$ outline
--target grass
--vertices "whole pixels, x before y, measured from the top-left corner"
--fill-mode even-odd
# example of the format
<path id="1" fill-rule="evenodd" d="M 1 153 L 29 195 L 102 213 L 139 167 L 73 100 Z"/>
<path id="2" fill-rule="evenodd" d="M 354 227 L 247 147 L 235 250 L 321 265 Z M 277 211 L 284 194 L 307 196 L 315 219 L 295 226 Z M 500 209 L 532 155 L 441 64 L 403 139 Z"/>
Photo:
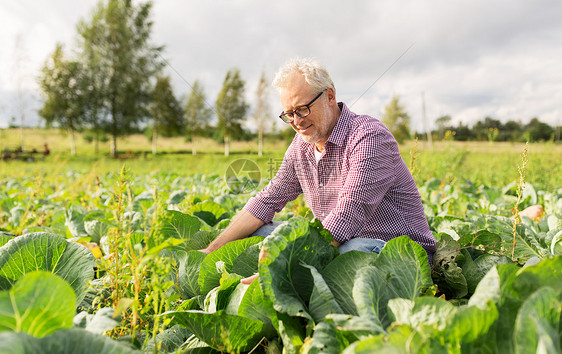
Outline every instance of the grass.
<path id="1" fill-rule="evenodd" d="M 197 143 L 198 155 L 191 155 L 191 144 L 183 138 L 159 138 L 158 155 L 151 154 L 151 143 L 144 135 L 134 135 L 118 139 L 118 150 L 122 152 L 120 160 L 109 157 L 109 142 L 100 144 L 100 153 L 94 154 L 94 145 L 85 141 L 79 134 L 76 138 L 78 155 L 72 157 L 69 152 L 69 144 L 67 135 L 59 130 L 33 129 L 25 129 L 26 150 L 36 149 L 41 152 L 46 142 L 51 152 L 49 156 L 33 162 L 19 161 L 0 161 L 0 179 L 7 177 L 27 177 L 36 175 L 65 173 L 69 171 L 101 175 L 111 172 L 117 173 L 124 164 L 135 174 L 153 173 L 159 171 L 171 172 L 181 175 L 191 175 L 196 173 L 211 174 L 222 176 L 230 163 L 237 159 L 244 158 L 254 160 L 261 169 L 262 177 L 271 178 L 279 166 L 288 143 L 280 140 L 265 142 L 263 157 L 257 157 L 257 141 L 241 142 L 232 142 L 231 147 L 231 157 L 224 156 L 224 146 L 209 139 L 200 139 Z M 449 182 L 469 180 L 474 183 L 496 186 L 504 186 L 519 179 L 517 167 L 525 143 L 456 142 L 452 141 L 434 143 L 433 151 L 426 142 L 420 141 L 414 150 L 414 142 L 410 141 L 400 147 L 402 156 L 407 164 L 411 163 L 411 152 L 415 150 L 416 181 L 420 184 L 431 178 L 439 178 Z M 548 190 L 562 187 L 562 146 L 551 143 L 529 145 L 527 182 Z M 13 150 L 20 145 L 21 135 L 19 129 L 0 129 L 0 151 L 7 149 Z"/>

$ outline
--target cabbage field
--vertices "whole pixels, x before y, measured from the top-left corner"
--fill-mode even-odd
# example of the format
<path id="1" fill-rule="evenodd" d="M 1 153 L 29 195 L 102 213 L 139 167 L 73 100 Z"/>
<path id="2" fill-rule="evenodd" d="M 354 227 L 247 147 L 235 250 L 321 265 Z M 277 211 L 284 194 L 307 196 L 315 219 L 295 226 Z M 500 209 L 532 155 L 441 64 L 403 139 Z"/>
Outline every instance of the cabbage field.
<path id="1" fill-rule="evenodd" d="M 557 353 L 562 347 L 562 186 L 542 186 L 515 180 L 510 184 L 495 186 L 458 179 L 431 178 L 418 182 L 425 212 L 438 245 L 431 267 L 425 251 L 405 235 L 391 240 L 378 255 L 353 251 L 342 255 L 330 244 L 331 236 L 311 214 L 300 199 L 289 204 L 276 218 L 286 222 L 266 239 L 258 236 L 235 241 L 208 255 L 197 251 L 213 240 L 248 199 L 248 195 L 234 192 L 222 176 L 165 172 L 137 174 L 124 168 L 118 173 L 96 174 L 69 170 L 55 175 L 43 172 L 27 177 L 6 177 L 0 180 L 0 353 L 250 353 Z M 536 204 L 544 206 L 544 214 L 533 220 L 527 217 L 514 218 L 524 207 Z M 261 275 L 251 285 L 241 284 L 240 280 L 257 272 Z"/>

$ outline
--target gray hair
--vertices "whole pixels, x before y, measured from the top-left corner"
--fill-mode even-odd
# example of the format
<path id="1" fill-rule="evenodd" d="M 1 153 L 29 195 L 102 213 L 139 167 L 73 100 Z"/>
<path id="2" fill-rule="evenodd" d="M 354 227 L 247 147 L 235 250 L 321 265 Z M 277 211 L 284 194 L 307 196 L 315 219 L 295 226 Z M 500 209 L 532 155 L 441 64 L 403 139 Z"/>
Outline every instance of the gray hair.
<path id="1" fill-rule="evenodd" d="M 290 59 L 287 63 L 280 67 L 273 81 L 273 85 L 279 90 L 286 87 L 290 76 L 295 73 L 301 73 L 304 77 L 305 81 L 309 84 L 313 91 L 320 92 L 330 87 L 335 91 L 335 87 L 326 68 L 313 58 L 297 58 Z"/>

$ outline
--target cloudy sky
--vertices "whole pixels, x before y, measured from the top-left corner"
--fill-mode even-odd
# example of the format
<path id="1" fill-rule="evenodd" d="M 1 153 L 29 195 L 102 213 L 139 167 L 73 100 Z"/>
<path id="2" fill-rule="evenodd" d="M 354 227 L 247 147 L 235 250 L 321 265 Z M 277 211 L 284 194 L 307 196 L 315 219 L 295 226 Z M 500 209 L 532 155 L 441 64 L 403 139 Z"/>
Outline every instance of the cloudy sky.
<path id="1" fill-rule="evenodd" d="M 210 102 L 214 102 L 226 72 L 236 66 L 246 81 L 247 100 L 251 105 L 262 70 L 271 80 L 277 67 L 293 56 L 315 57 L 326 65 L 336 86 L 338 99 L 352 105 L 352 111 L 380 117 L 392 95 L 398 95 L 412 118 L 412 128 L 421 131 L 432 126 L 435 119 L 444 114 L 451 115 L 454 123 L 471 124 L 488 116 L 504 121 L 512 119 L 527 122 L 534 116 L 552 125 L 562 124 L 562 1 L 558 0 L 474 0 L 470 1 L 414 0 L 341 1 L 331 0 L 298 1 L 220 0 L 155 0 L 153 8 L 153 43 L 165 46 L 164 56 L 172 68 L 167 68 L 178 96 L 189 92 L 189 83 L 200 79 Z M 19 120 L 18 85 L 23 93 L 23 110 L 27 124 L 37 125 L 36 109 L 42 105 L 36 82 L 40 67 L 59 41 L 69 48 L 75 47 L 76 25 L 81 19 L 88 19 L 98 0 L 1 0 L 0 5 L 0 44 L 0 127 L 6 127 L 14 116 Z M 274 118 L 281 109 L 276 92 L 271 89 L 271 114 Z M 424 124 L 421 97 L 425 97 L 426 119 Z M 406 50 L 407 51 L 385 74 L 381 76 Z"/>

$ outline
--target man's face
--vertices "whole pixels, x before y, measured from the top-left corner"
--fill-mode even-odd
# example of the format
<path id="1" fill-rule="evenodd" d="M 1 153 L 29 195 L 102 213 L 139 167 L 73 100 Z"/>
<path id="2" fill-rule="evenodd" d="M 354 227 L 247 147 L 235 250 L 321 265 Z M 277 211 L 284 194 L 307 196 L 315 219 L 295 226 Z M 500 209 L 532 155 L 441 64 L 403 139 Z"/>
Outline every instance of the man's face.
<path id="1" fill-rule="evenodd" d="M 303 119 L 294 113 L 294 121 L 290 123 L 293 129 L 309 144 L 320 144 L 323 149 L 323 145 L 328 138 L 338 117 L 334 115 L 333 110 L 330 109 L 331 105 L 335 104 L 335 96 L 333 90 L 329 87 L 310 107 L 310 114 Z M 298 107 L 308 104 L 320 92 L 313 92 L 301 74 L 293 74 L 286 87 L 280 90 L 280 96 L 283 109 L 284 112 L 292 112 Z"/>

